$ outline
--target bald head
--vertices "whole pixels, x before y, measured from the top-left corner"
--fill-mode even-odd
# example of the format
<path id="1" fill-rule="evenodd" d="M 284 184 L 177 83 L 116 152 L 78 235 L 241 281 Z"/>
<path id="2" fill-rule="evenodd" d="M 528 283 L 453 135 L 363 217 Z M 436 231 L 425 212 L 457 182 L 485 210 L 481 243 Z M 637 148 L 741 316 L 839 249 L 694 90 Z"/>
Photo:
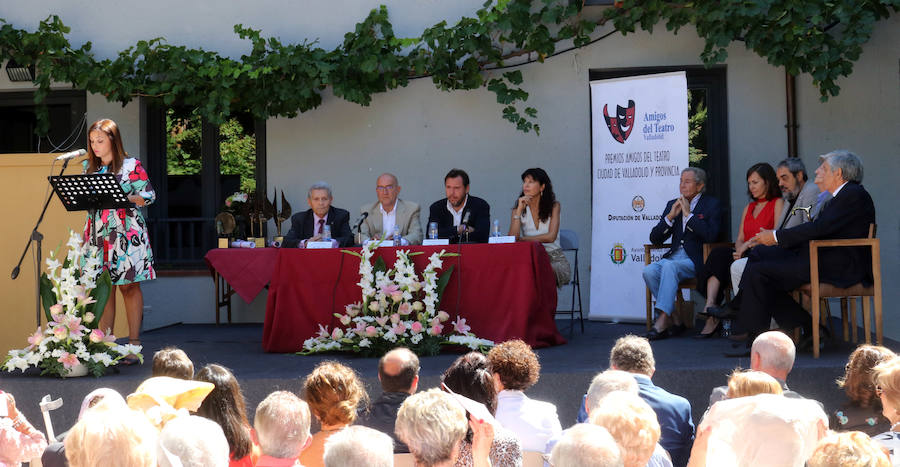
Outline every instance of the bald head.
<path id="1" fill-rule="evenodd" d="M 792 369 L 795 359 L 796 349 L 792 340 L 782 332 L 776 331 L 769 331 L 759 335 L 753 342 L 751 350 L 751 369 L 764 372 L 782 381 L 786 380 L 787 376 Z"/>
<path id="2" fill-rule="evenodd" d="M 401 347 L 392 350 L 387 353 L 380 359 L 378 368 L 382 389 L 386 392 L 407 392 L 411 394 L 415 392 L 417 388 L 419 368 L 419 359 L 413 352 L 406 348 Z"/>

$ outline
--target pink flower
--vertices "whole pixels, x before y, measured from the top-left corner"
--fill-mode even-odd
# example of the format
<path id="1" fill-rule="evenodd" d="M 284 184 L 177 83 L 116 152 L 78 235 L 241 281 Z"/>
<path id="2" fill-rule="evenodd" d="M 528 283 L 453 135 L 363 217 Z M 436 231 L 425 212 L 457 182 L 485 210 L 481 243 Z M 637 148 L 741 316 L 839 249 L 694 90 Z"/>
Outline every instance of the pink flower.
<path id="1" fill-rule="evenodd" d="M 400 320 L 400 315 L 397 313 L 395 313 L 390 316 L 390 319 L 393 324 L 397 324 Z"/>
<path id="2" fill-rule="evenodd" d="M 400 304 L 398 308 L 398 312 L 402 315 L 405 316 L 409 315 L 412 311 L 412 306 L 407 302 L 405 302 Z"/>
<path id="3" fill-rule="evenodd" d="M 80 337 L 81 333 L 84 328 L 81 324 L 81 318 L 76 317 L 72 316 L 67 320 L 66 325 L 69 329 L 69 333 L 73 335 L 73 337 Z"/>
<path id="4" fill-rule="evenodd" d="M 399 292 L 399 288 L 400 287 L 395 284 L 390 284 L 382 287 L 381 292 L 386 296 L 391 296 L 395 293 Z"/>
<path id="5" fill-rule="evenodd" d="M 358 322 L 357 320 L 354 330 L 356 332 L 359 334 L 365 332 L 366 326 L 365 321 L 359 320 Z"/>
<path id="6" fill-rule="evenodd" d="M 383 327 L 387 322 L 389 318 L 390 317 L 385 316 L 381 316 L 376 318 L 375 319 L 375 320 L 379 325 Z"/>
<path id="7" fill-rule="evenodd" d="M 349 325 L 351 321 L 351 317 L 347 315 L 343 315 L 340 317 L 340 321 L 342 325 Z"/>
<path id="8" fill-rule="evenodd" d="M 50 311 L 52 316 L 61 314 L 63 312 L 63 308 L 62 304 L 58 303 L 56 304 L 55 304 L 50 307 Z"/>
<path id="9" fill-rule="evenodd" d="M 404 323 L 400 322 L 396 323 L 392 330 L 396 335 L 400 335 L 406 332 L 406 326 Z"/>
<path id="10" fill-rule="evenodd" d="M 365 328 L 366 335 L 370 337 L 374 337 L 377 333 L 377 329 L 373 326 L 369 326 Z"/>
<path id="11" fill-rule="evenodd" d="M 95 329 L 90 332 L 89 338 L 90 342 L 95 343 L 99 343 L 103 341 L 106 336 L 105 335 L 100 329 Z"/>
<path id="12" fill-rule="evenodd" d="M 347 314 L 351 317 L 355 317 L 361 310 L 361 303 L 356 303 L 345 306 L 345 310 Z"/>
<path id="13" fill-rule="evenodd" d="M 412 323 L 411 328 L 410 328 L 413 334 L 418 334 L 422 332 L 423 330 L 423 326 L 420 322 L 416 321 Z"/>
<path id="14" fill-rule="evenodd" d="M 458 316 L 456 321 L 453 324 L 454 329 L 459 333 L 464 334 L 468 333 L 472 328 L 466 324 L 466 319 Z"/>
<path id="15" fill-rule="evenodd" d="M 29 344 L 29 349 L 33 348 L 39 345 L 43 339 L 43 335 L 42 331 L 39 326 L 36 331 L 33 335 L 29 336 L 27 340 Z"/>
<path id="16" fill-rule="evenodd" d="M 435 324 L 429 329 L 429 333 L 432 335 L 436 336 L 441 334 L 444 327 L 440 324 Z"/>
<path id="17" fill-rule="evenodd" d="M 339 328 L 335 328 L 332 333 L 331 336 L 333 340 L 338 340 L 342 338 L 343 336 L 343 331 Z"/>
<path id="18" fill-rule="evenodd" d="M 75 354 L 64 353 L 56 360 L 63 364 L 66 369 L 72 368 L 80 363 Z"/>
<path id="19" fill-rule="evenodd" d="M 403 293 L 399 291 L 390 294 L 392 301 L 396 303 L 401 301 L 403 298 Z"/>
<path id="20" fill-rule="evenodd" d="M 66 327 L 64 326 L 58 326 L 54 328 L 53 329 L 53 333 L 55 337 L 59 340 L 65 340 L 68 335 L 68 331 Z"/>
<path id="21" fill-rule="evenodd" d="M 434 326 L 439 326 L 441 322 L 439 319 L 440 318 L 435 317 L 430 320 L 429 325 L 433 327 Z"/>
<path id="22" fill-rule="evenodd" d="M 443 311 L 439 311 L 437 316 L 440 321 L 440 322 L 444 322 L 448 320 L 449 319 L 449 315 L 447 312 Z"/>
<path id="23" fill-rule="evenodd" d="M 328 326 L 323 327 L 321 324 L 319 324 L 318 337 L 322 338 L 326 338 L 330 336 L 330 334 L 328 330 Z"/>

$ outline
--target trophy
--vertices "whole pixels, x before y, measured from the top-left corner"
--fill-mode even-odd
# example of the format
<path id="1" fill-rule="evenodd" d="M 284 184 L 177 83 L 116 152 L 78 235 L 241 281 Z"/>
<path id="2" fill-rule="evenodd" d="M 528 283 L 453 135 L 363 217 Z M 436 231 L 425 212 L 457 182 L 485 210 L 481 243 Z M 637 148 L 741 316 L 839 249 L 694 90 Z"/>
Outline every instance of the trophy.
<path id="1" fill-rule="evenodd" d="M 286 220 L 290 218 L 292 211 L 291 205 L 287 201 L 284 196 L 283 189 L 281 193 L 281 210 L 278 209 L 277 196 L 277 186 L 273 195 L 273 201 L 268 205 L 272 206 L 272 212 L 276 228 L 277 235 L 273 239 L 274 246 L 280 246 L 283 242 L 284 238 L 282 234 L 282 223 Z"/>
<path id="2" fill-rule="evenodd" d="M 217 215 L 215 219 L 216 230 L 218 239 L 218 248 L 229 248 L 229 240 L 235 231 L 236 223 L 234 216 L 230 213 L 226 212 L 222 212 Z"/>

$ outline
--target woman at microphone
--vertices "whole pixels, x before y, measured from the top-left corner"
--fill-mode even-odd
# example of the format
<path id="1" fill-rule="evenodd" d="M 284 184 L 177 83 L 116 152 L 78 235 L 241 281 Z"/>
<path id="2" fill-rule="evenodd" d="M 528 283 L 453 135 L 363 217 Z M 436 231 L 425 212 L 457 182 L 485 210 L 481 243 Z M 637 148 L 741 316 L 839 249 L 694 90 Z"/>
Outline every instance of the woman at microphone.
<path id="1" fill-rule="evenodd" d="M 153 266 L 153 257 L 145 221 L 139 209 L 155 201 L 155 193 L 139 160 L 129 157 L 124 150 L 121 136 L 115 121 L 103 118 L 93 123 L 89 128 L 88 158 L 83 163 L 84 172 L 90 174 L 113 173 L 129 199 L 136 206 L 131 208 L 107 209 L 89 212 L 84 231 L 85 240 L 97 246 L 101 251 L 105 269 L 109 271 L 113 286 L 98 327 L 105 332 L 114 329 L 116 310 L 116 289 L 122 293 L 128 323 L 130 344 L 140 345 L 140 333 L 143 309 L 143 297 L 139 282 L 156 278 Z M 128 366 L 139 361 L 135 355 L 128 355 L 120 361 Z"/>
<path id="2" fill-rule="evenodd" d="M 522 191 L 513 208 L 508 236 L 516 236 L 517 240 L 539 242 L 543 244 L 550 258 L 551 265 L 556 275 L 557 287 L 567 284 L 570 280 L 571 274 L 571 268 L 564 254 L 561 249 L 558 237 L 560 218 L 561 205 L 556 199 L 548 174 L 542 168 L 531 168 L 522 173 Z"/>

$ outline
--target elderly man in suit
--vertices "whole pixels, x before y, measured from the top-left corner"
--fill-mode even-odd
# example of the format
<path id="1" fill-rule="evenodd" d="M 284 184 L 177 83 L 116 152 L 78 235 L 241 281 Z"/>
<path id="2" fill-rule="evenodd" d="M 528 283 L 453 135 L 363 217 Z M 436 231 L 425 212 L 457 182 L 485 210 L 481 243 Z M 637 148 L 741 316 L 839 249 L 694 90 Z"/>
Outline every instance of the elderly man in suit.
<path id="1" fill-rule="evenodd" d="M 429 224 L 434 221 L 437 225 L 439 238 L 448 238 L 453 243 L 469 241 L 479 243 L 488 243 L 490 224 L 490 208 L 488 203 L 484 200 L 469 194 L 469 175 L 461 169 L 451 169 L 445 177 L 445 188 L 446 198 L 434 202 L 429 208 Z"/>
<path id="2" fill-rule="evenodd" d="M 859 158 L 849 151 L 839 150 L 826 154 L 816 172 L 816 184 L 831 193 L 832 199 L 826 202 L 812 221 L 791 228 L 762 231 L 753 238 L 761 246 L 753 249 L 740 284 L 743 297 L 738 318 L 738 327 L 752 337 L 767 330 L 773 317 L 783 329 L 791 329 L 800 325 L 808 332 L 813 324 L 809 315 L 788 293 L 810 281 L 808 241 L 819 239 L 861 238 L 868 235 L 869 225 L 875 223 L 875 210 L 872 198 L 862 186 L 863 167 Z M 824 249 L 819 252 L 820 280 L 843 288 L 861 282 L 871 282 L 871 255 L 868 249 Z"/>
<path id="3" fill-rule="evenodd" d="M 310 206 L 309 210 L 291 216 L 291 228 L 284 240 L 283 247 L 294 247 L 303 246 L 308 241 L 322 241 L 324 226 L 329 226 L 331 233 L 331 239 L 341 247 L 352 245 L 352 236 L 349 225 L 349 211 L 331 206 L 333 199 L 331 186 L 325 182 L 317 182 L 309 188 L 307 201 Z"/>
<path id="4" fill-rule="evenodd" d="M 360 228 L 360 233 L 363 240 L 372 239 L 391 238 L 395 229 L 399 230 L 405 244 L 417 245 L 422 243 L 423 235 L 420 220 L 420 208 L 418 204 L 398 199 L 401 187 L 396 176 L 389 173 L 384 173 L 377 178 L 376 192 L 378 199 L 375 203 L 362 206 L 360 211 L 366 216 Z"/>
<path id="5" fill-rule="evenodd" d="M 679 334 L 685 329 L 677 315 L 672 314 L 680 281 L 698 276 L 703 266 L 702 244 L 717 241 L 721 222 L 720 202 L 714 197 L 703 195 L 706 184 L 706 172 L 699 168 L 689 167 L 682 170 L 679 189 L 682 196 L 668 202 L 659 222 L 650 232 L 650 241 L 655 245 L 661 244 L 671 237 L 672 248 L 659 260 L 645 267 L 643 271 L 643 278 L 656 300 L 656 309 L 658 316 L 653 328 L 647 335 L 648 340 L 656 340 Z"/>

